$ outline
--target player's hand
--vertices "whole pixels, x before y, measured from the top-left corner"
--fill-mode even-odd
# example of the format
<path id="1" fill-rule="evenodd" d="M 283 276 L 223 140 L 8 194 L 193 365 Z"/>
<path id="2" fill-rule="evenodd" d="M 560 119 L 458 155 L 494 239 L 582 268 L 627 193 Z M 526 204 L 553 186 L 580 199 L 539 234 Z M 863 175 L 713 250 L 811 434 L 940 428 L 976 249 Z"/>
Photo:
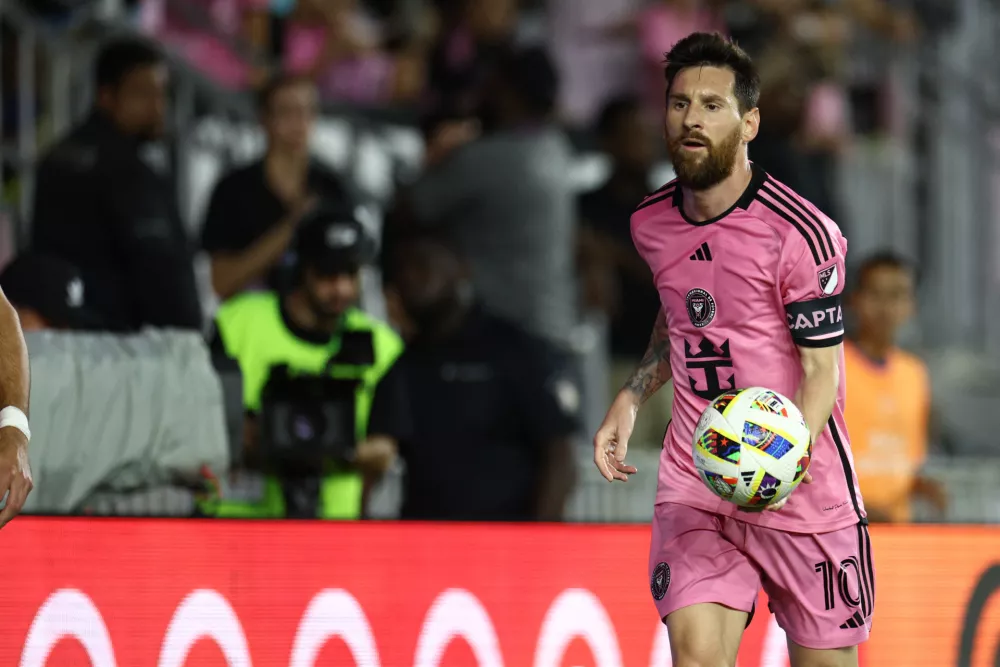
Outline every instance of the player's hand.
<path id="1" fill-rule="evenodd" d="M 777 503 L 766 507 L 766 511 L 778 511 L 786 504 L 791 495 L 791 493 L 787 496 Z M 810 473 L 806 471 L 800 483 L 809 484 L 813 483 L 813 479 Z"/>
<path id="2" fill-rule="evenodd" d="M 636 468 L 625 463 L 628 441 L 634 428 L 638 407 L 630 397 L 620 395 L 612 405 L 594 438 L 594 461 L 602 476 L 611 483 L 616 480 L 627 482 L 629 476 L 637 472 Z"/>
<path id="3" fill-rule="evenodd" d="M 6 495 L 6 502 L 0 514 L 0 528 L 6 525 L 20 512 L 33 485 L 28 454 L 28 441 L 24 434 L 16 428 L 7 427 L 0 429 L 0 495 Z"/>

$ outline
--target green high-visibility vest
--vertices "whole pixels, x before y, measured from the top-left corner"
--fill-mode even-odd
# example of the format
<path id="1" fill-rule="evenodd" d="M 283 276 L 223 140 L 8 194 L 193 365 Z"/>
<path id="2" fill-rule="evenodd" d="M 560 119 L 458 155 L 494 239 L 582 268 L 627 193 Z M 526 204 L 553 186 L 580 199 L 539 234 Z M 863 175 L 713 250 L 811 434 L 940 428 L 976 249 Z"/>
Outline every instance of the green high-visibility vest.
<path id="1" fill-rule="evenodd" d="M 402 352 L 403 341 L 388 325 L 353 307 L 344 313 L 337 335 L 324 345 L 300 339 L 285 325 L 280 308 L 280 296 L 275 292 L 242 294 L 222 304 L 216 316 L 216 328 L 227 354 L 239 363 L 243 379 L 245 408 L 253 413 L 259 411 L 262 393 L 274 366 L 287 365 L 291 373 L 314 374 L 322 373 L 329 359 L 339 351 L 341 334 L 353 331 L 371 332 L 375 363 L 363 367 L 335 364 L 328 370 L 333 378 L 360 379 L 356 391 L 356 440 L 360 442 L 366 435 L 370 412 L 376 386 Z M 320 519 L 357 519 L 361 512 L 363 481 L 361 475 L 352 470 L 331 468 L 325 476 L 320 487 Z M 263 497 L 259 502 L 244 502 L 222 499 L 204 511 L 218 517 L 277 518 L 285 515 L 284 498 L 278 480 L 267 477 Z"/>

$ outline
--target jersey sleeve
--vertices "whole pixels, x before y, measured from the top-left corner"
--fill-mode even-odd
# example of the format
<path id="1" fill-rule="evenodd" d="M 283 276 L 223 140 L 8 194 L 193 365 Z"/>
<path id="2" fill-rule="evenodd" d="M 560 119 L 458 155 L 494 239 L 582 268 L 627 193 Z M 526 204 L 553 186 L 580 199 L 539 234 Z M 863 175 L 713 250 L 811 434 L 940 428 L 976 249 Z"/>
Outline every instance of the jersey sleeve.
<path id="1" fill-rule="evenodd" d="M 789 234 L 783 245 L 780 262 L 780 290 L 787 320 L 794 342 L 800 347 L 825 347 L 839 345 L 844 339 L 844 325 L 841 299 L 845 284 L 845 262 L 847 243 L 843 236 L 833 229 L 826 238 L 825 234 L 818 242 L 801 234 Z"/>

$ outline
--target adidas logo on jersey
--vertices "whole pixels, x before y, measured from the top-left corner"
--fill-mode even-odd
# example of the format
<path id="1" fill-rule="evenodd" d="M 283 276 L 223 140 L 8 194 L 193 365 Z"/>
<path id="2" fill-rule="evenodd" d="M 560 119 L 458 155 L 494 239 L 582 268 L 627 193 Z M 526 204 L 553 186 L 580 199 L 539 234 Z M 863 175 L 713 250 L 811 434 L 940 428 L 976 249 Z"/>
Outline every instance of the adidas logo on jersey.
<path id="1" fill-rule="evenodd" d="M 712 255 L 709 247 L 707 243 L 702 243 L 695 253 L 688 258 L 693 261 L 712 261 Z"/>
<path id="2" fill-rule="evenodd" d="M 851 629 L 863 627 L 865 625 L 865 621 L 859 612 L 855 612 L 852 617 L 839 626 L 840 629 Z"/>

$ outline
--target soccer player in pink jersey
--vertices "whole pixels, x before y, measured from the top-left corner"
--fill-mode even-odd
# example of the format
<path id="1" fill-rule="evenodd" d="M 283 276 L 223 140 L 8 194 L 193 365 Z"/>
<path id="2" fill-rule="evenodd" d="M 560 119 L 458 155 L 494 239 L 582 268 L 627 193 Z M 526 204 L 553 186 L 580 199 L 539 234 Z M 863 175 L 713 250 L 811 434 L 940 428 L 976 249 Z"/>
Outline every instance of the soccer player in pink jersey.
<path id="1" fill-rule="evenodd" d="M 637 470 L 624 460 L 639 406 L 673 376 L 676 398 L 661 455 L 649 564 L 651 593 L 668 629 L 675 667 L 732 667 L 761 586 L 768 595 L 770 608 L 787 635 L 792 667 L 856 667 L 858 645 L 869 636 L 874 599 L 874 573 L 866 515 L 859 492 L 843 416 L 844 396 L 841 294 L 844 286 L 846 242 L 835 224 L 809 203 L 748 160 L 748 146 L 759 130 L 759 78 L 747 54 L 718 34 L 694 33 L 679 42 L 667 55 L 665 135 L 677 178 L 646 198 L 631 217 L 634 245 L 652 270 L 662 303 L 645 357 L 613 402 L 595 438 L 595 462 L 606 480 L 625 480 Z M 760 385 L 794 398 L 808 424 L 813 442 L 811 466 L 802 486 L 781 504 L 755 514 L 711 494 L 696 475 L 691 444 L 694 426 L 710 401 L 727 390 Z"/>

